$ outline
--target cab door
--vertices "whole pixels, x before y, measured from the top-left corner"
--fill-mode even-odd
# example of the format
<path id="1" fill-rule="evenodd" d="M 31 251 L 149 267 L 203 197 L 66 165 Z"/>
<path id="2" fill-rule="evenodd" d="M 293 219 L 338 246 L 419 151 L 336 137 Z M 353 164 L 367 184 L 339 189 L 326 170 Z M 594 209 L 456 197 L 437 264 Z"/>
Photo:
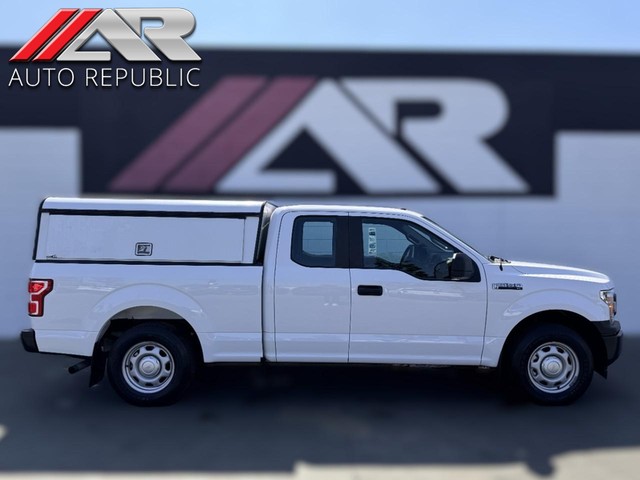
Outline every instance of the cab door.
<path id="1" fill-rule="evenodd" d="M 452 279 L 449 274 L 452 259 L 460 250 L 412 220 L 395 217 L 378 218 L 351 216 L 350 226 L 352 247 L 351 270 L 352 294 L 352 312 L 349 362 L 472 365 L 479 365 L 482 352 L 486 314 L 486 286 L 481 267 L 474 261 L 474 275 L 465 279 Z"/>
<path id="2" fill-rule="evenodd" d="M 309 213 L 289 212 L 282 217 L 277 252 L 274 295 L 275 339 L 276 358 L 280 362 L 348 362 L 351 297 L 350 292 L 350 275 L 348 265 L 348 215 L 344 213 L 318 214 L 314 212 Z"/>

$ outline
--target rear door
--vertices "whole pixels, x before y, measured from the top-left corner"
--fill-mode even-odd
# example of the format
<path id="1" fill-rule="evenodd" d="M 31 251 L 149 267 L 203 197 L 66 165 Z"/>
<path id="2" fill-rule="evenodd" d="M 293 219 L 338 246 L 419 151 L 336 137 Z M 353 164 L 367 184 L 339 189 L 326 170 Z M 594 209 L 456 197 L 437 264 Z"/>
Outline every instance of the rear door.
<path id="1" fill-rule="evenodd" d="M 318 214 L 314 213 L 289 212 L 283 216 L 280 228 L 276 264 L 274 300 L 276 359 L 281 362 L 348 362 L 351 300 L 350 295 L 350 274 L 348 266 L 348 217 L 346 213 Z"/>

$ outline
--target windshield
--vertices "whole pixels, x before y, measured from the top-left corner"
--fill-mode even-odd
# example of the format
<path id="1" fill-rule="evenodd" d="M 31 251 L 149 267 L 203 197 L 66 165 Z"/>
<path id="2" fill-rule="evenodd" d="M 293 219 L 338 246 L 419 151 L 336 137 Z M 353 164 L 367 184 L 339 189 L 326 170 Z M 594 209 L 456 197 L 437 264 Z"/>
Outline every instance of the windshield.
<path id="1" fill-rule="evenodd" d="M 433 220 L 423 215 L 422 214 L 422 218 L 435 225 L 446 232 L 460 243 L 466 246 L 466 247 L 491 261 L 491 257 L 484 254 L 480 252 L 480 251 L 461 239 L 450 231 L 443 227 Z"/>

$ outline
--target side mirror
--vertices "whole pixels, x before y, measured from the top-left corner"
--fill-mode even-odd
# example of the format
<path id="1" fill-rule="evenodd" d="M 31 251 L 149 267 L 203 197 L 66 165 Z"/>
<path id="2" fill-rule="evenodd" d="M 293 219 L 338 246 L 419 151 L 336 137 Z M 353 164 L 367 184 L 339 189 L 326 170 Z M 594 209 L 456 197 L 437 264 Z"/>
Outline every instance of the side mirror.
<path id="1" fill-rule="evenodd" d="M 465 253 L 459 252 L 454 254 L 450 267 L 450 276 L 451 280 L 469 280 L 474 276 L 475 272 L 475 264 Z"/>

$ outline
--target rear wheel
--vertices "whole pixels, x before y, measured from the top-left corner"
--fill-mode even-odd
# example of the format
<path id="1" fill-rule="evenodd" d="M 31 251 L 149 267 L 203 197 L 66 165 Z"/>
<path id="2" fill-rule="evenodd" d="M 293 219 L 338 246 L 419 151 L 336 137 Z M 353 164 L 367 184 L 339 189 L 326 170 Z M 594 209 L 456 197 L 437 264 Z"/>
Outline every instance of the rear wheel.
<path id="1" fill-rule="evenodd" d="M 512 374 L 521 390 L 530 398 L 537 403 L 551 405 L 560 405 L 572 403 L 584 393 L 590 384 L 593 376 L 593 355 L 587 343 L 578 333 L 562 325 L 547 324 L 539 326 L 525 334 L 515 348 L 512 363 Z"/>
<path id="2" fill-rule="evenodd" d="M 159 324 L 143 324 L 128 330 L 118 338 L 109 354 L 107 369 L 110 382 L 114 389 L 123 399 L 132 404 L 144 406 L 166 405 L 173 403 L 179 399 L 190 385 L 195 373 L 196 363 L 189 345 L 178 333 L 166 326 Z"/>

